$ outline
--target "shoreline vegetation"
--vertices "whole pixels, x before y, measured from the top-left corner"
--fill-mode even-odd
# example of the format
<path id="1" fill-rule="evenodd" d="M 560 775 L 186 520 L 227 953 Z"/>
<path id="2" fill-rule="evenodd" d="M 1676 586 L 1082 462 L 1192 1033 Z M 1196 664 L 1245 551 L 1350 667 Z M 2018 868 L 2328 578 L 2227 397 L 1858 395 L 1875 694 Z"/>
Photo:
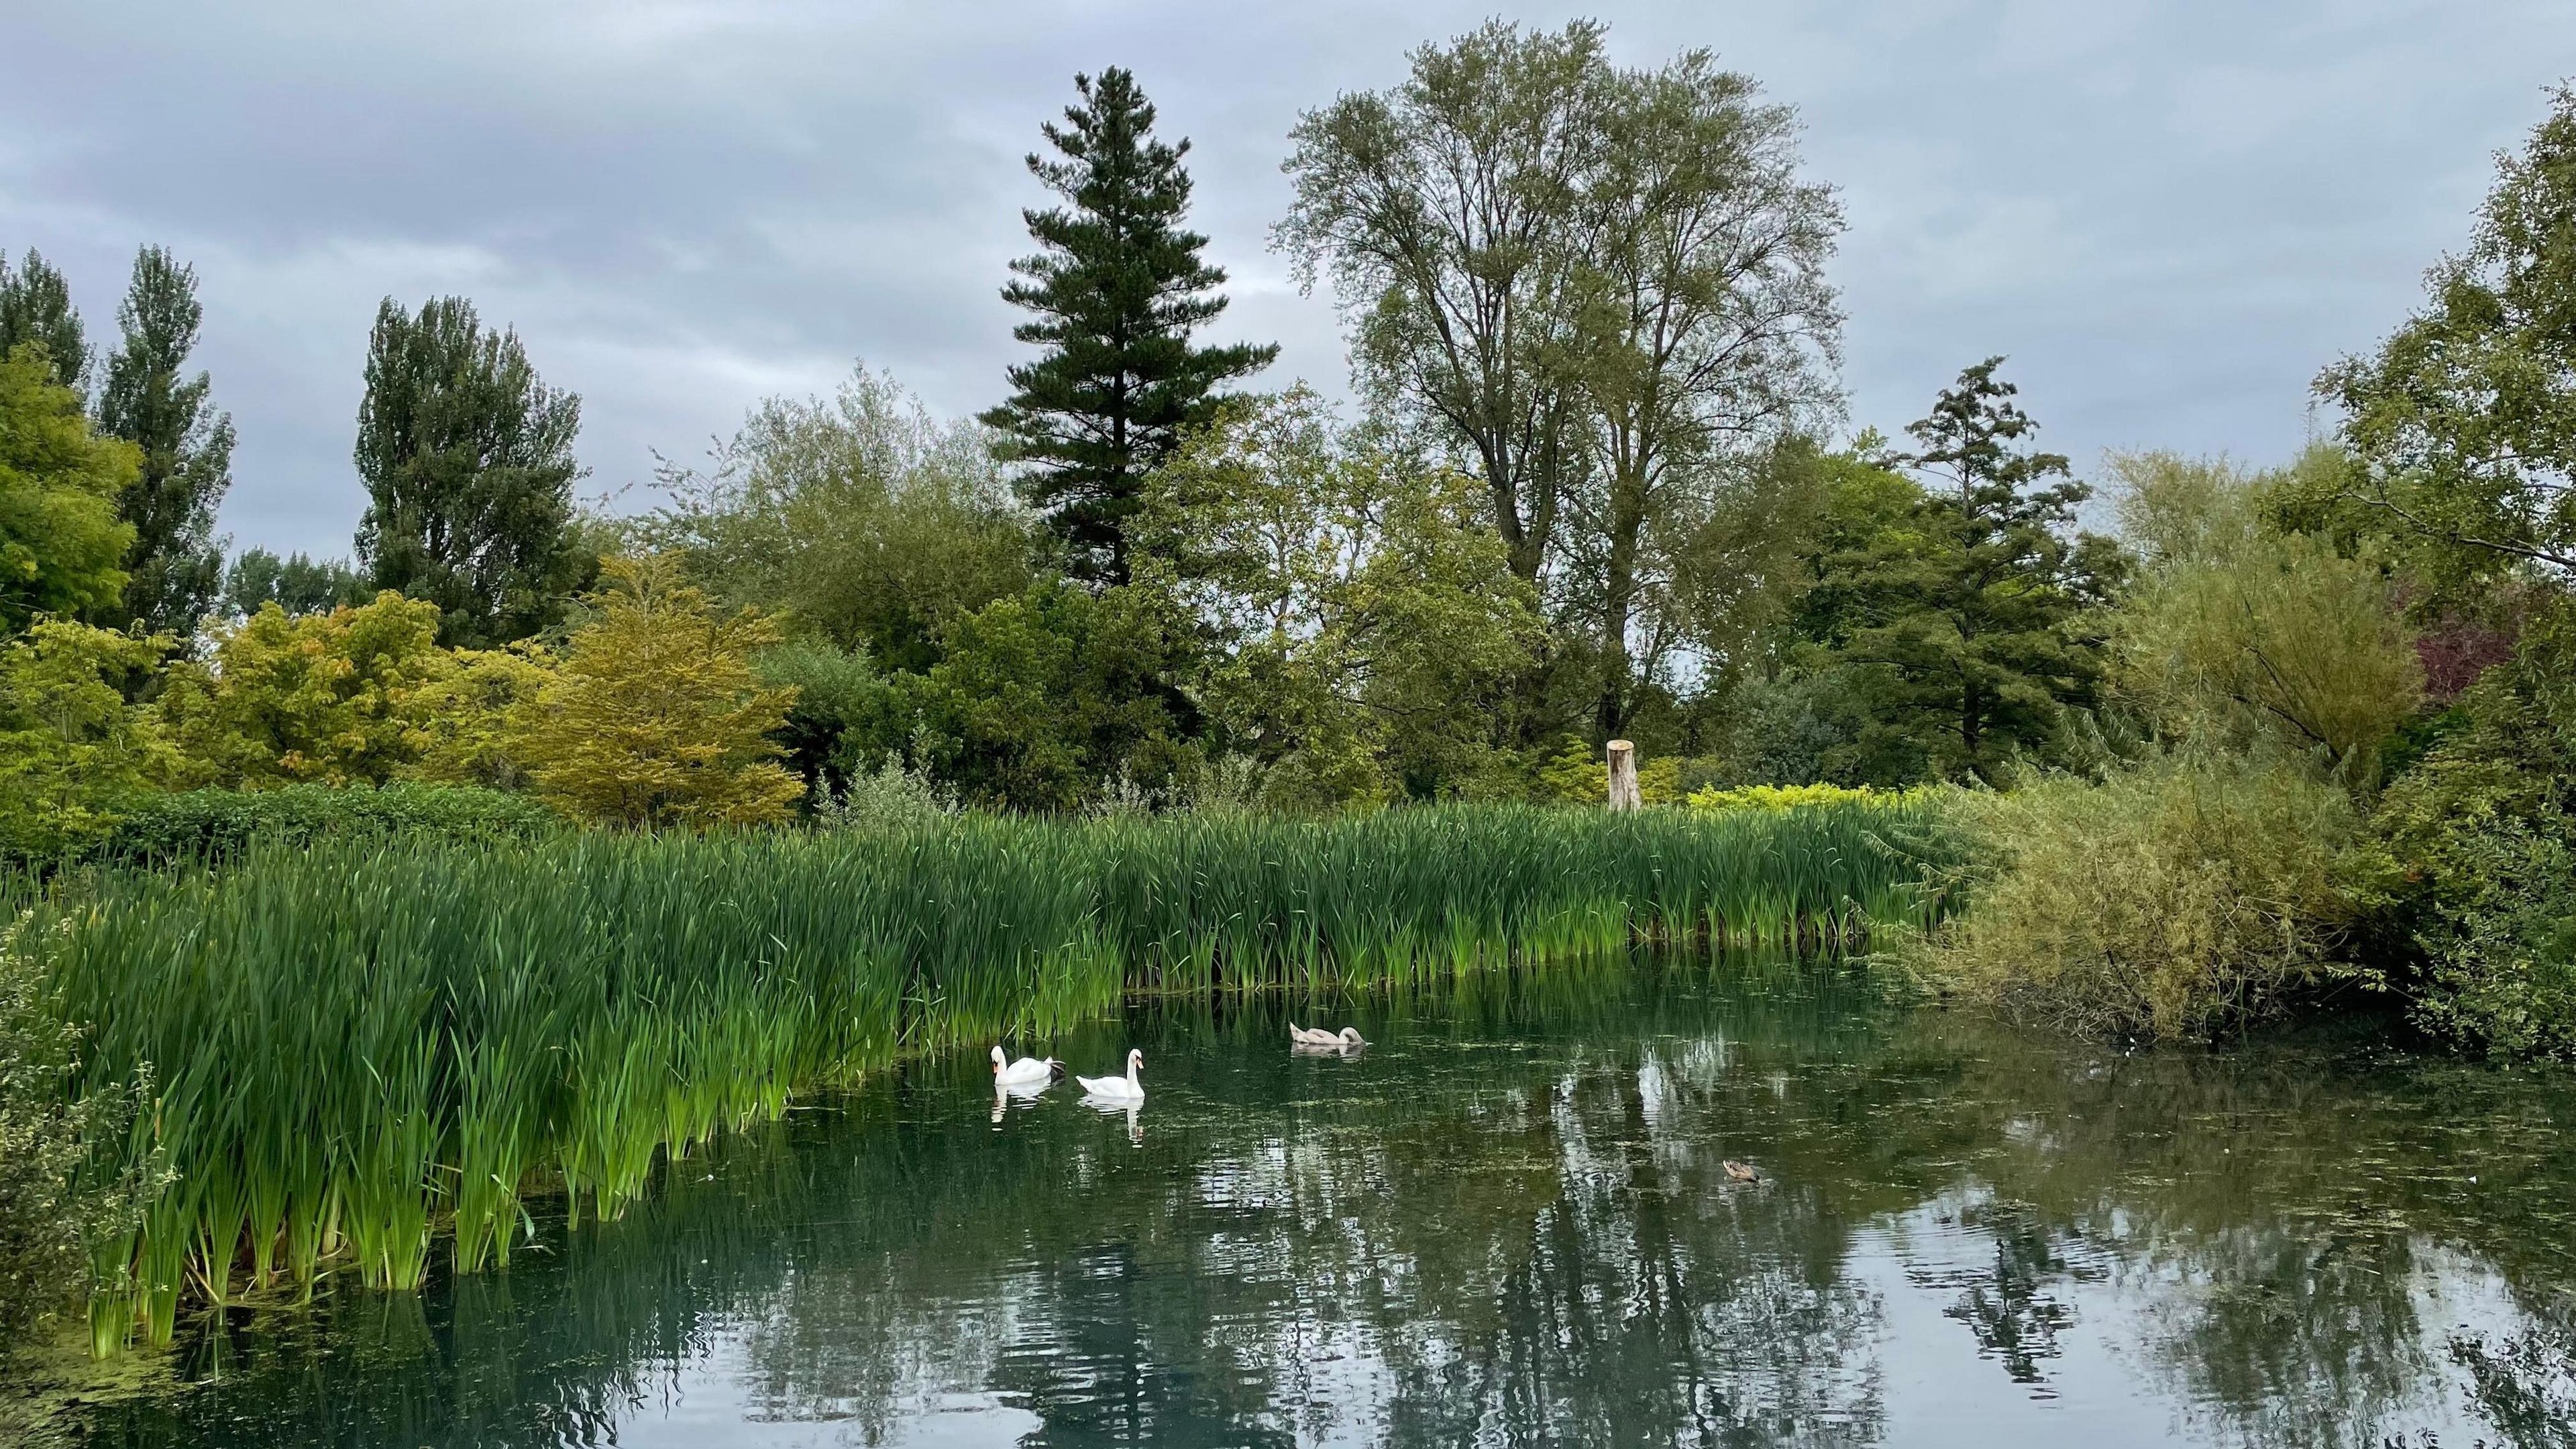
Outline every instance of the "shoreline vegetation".
<path id="1" fill-rule="evenodd" d="M 1889 927 L 1919 931 L 1945 908 L 1923 884 L 1944 845 L 1937 809 L 1919 800 L 1708 811 L 1591 812 L 1523 807 L 1439 807 L 1315 821 L 1213 816 L 1079 822 L 956 816 L 892 830 L 659 836 L 580 833 L 474 843 L 366 833 L 246 846 L 217 867 L 101 868 L 61 877 L 21 915 L 10 942 L 72 1019 L 96 1023 L 85 1044 L 84 1093 L 151 1075 L 149 1102 L 94 1170 L 171 1176 L 134 1225 L 91 1239 L 93 1350 L 169 1342 L 180 1308 L 298 1299 L 335 1271 L 377 1288 L 416 1288 L 438 1258 L 467 1274 L 507 1264 L 530 1192 L 562 1194 L 574 1218 L 620 1216 L 657 1170 L 728 1128 L 779 1116 L 791 1098 L 939 1044 L 1038 1040 L 1139 990 L 1208 995 L 1269 988 L 1364 989 L 1463 971 L 1621 953 L 1635 945 L 1843 947 Z"/>

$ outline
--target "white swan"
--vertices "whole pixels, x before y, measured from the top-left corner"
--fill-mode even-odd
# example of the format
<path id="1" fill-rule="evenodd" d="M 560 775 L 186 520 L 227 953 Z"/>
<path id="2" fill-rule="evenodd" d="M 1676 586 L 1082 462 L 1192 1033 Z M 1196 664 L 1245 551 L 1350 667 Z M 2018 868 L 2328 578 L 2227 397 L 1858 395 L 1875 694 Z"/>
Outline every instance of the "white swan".
<path id="1" fill-rule="evenodd" d="M 1126 1061 L 1125 1077 L 1076 1078 L 1090 1096 L 1109 1100 L 1142 1102 L 1146 1093 L 1139 1080 L 1142 1061 L 1142 1050 L 1131 1048 Z"/>
<path id="2" fill-rule="evenodd" d="M 1338 1033 L 1317 1029 L 1301 1029 L 1292 1022 L 1289 1027 L 1292 1045 L 1339 1048 L 1365 1047 L 1366 1043 L 1354 1027 L 1345 1027 Z"/>
<path id="3" fill-rule="evenodd" d="M 1052 1058 L 1040 1059 L 1023 1057 L 1016 1061 L 1009 1061 L 1002 1047 L 997 1044 L 992 1048 L 991 1057 L 996 1084 L 1003 1087 L 1033 1085 L 1051 1081 L 1063 1072 L 1063 1067 Z"/>

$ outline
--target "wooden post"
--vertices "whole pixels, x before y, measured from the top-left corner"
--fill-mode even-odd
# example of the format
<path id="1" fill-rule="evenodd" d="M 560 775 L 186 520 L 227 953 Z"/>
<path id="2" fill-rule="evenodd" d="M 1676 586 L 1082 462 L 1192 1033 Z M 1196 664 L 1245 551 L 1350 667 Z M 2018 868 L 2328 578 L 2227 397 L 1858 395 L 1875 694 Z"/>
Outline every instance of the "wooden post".
<path id="1" fill-rule="evenodd" d="M 1635 763 L 1634 746 L 1630 740 L 1610 740 L 1607 745 L 1608 807 L 1614 811 L 1637 809 L 1642 804 Z"/>

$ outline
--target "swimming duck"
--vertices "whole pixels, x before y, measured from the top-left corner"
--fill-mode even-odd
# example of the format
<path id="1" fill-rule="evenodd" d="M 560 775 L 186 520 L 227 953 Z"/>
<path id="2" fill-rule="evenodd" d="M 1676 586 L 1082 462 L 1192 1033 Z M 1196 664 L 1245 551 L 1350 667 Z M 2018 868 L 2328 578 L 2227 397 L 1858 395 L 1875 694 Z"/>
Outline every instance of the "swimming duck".
<path id="1" fill-rule="evenodd" d="M 1722 1161 L 1721 1168 L 1730 1180 L 1738 1182 L 1752 1182 L 1758 1180 L 1758 1174 L 1755 1169 L 1744 1163 L 1730 1159 Z"/>
<path id="2" fill-rule="evenodd" d="M 1142 1060 L 1142 1050 L 1131 1048 L 1126 1061 L 1125 1077 L 1076 1078 L 1086 1092 L 1095 1097 L 1112 1100 L 1141 1102 L 1146 1094 L 1139 1078 Z"/>

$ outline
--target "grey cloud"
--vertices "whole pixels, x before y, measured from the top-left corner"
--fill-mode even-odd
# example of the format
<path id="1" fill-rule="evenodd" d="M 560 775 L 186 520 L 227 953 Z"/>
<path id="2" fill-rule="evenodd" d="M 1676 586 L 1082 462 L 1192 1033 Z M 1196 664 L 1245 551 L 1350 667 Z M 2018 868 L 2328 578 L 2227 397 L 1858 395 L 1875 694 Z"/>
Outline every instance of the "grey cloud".
<path id="1" fill-rule="evenodd" d="M 480 3 L 378 8 L 249 0 L 220 7 L 91 2 L 12 17 L 0 63 L 0 248 L 39 246 L 69 270 L 94 329 L 105 331 L 134 246 L 163 240 L 199 264 L 209 314 L 203 359 L 243 435 L 225 524 L 245 543 L 341 551 L 362 504 L 346 461 L 366 326 L 378 297 L 460 291 L 521 332 L 548 379 L 585 395 L 584 454 L 604 487 L 648 477 L 651 450 L 687 455 L 765 392 L 822 389 L 863 355 L 953 414 L 990 404 L 1017 349 L 997 290 L 1036 192 L 1019 163 L 1082 69 L 1135 67 L 1172 133 L 1192 136 L 1198 224 L 1235 278 L 1224 333 L 1286 343 L 1275 377 L 1341 384 L 1343 353 L 1328 299 L 1299 296 L 1265 235 L 1287 200 L 1278 164 L 1298 110 L 1399 79 L 1409 47 L 1477 24 L 1482 5 Z M 2005 351 L 2049 442 L 2091 468 L 2104 448 L 2159 445 L 2274 459 L 2302 441 L 2308 378 L 2338 352 L 2368 345 L 2413 303 L 2422 269 L 2463 237 L 2490 162 L 2540 114 L 2542 88 L 2576 66 L 2576 14 L 2560 3 L 2018 3 L 1882 0 L 1758 8 L 1637 0 L 1600 6 L 1621 57 L 1638 63 L 1704 44 L 1802 110 L 1809 167 L 1841 189 L 1852 223 L 1833 273 L 1846 298 L 1852 422 L 1895 430 L 1966 360 Z"/>

